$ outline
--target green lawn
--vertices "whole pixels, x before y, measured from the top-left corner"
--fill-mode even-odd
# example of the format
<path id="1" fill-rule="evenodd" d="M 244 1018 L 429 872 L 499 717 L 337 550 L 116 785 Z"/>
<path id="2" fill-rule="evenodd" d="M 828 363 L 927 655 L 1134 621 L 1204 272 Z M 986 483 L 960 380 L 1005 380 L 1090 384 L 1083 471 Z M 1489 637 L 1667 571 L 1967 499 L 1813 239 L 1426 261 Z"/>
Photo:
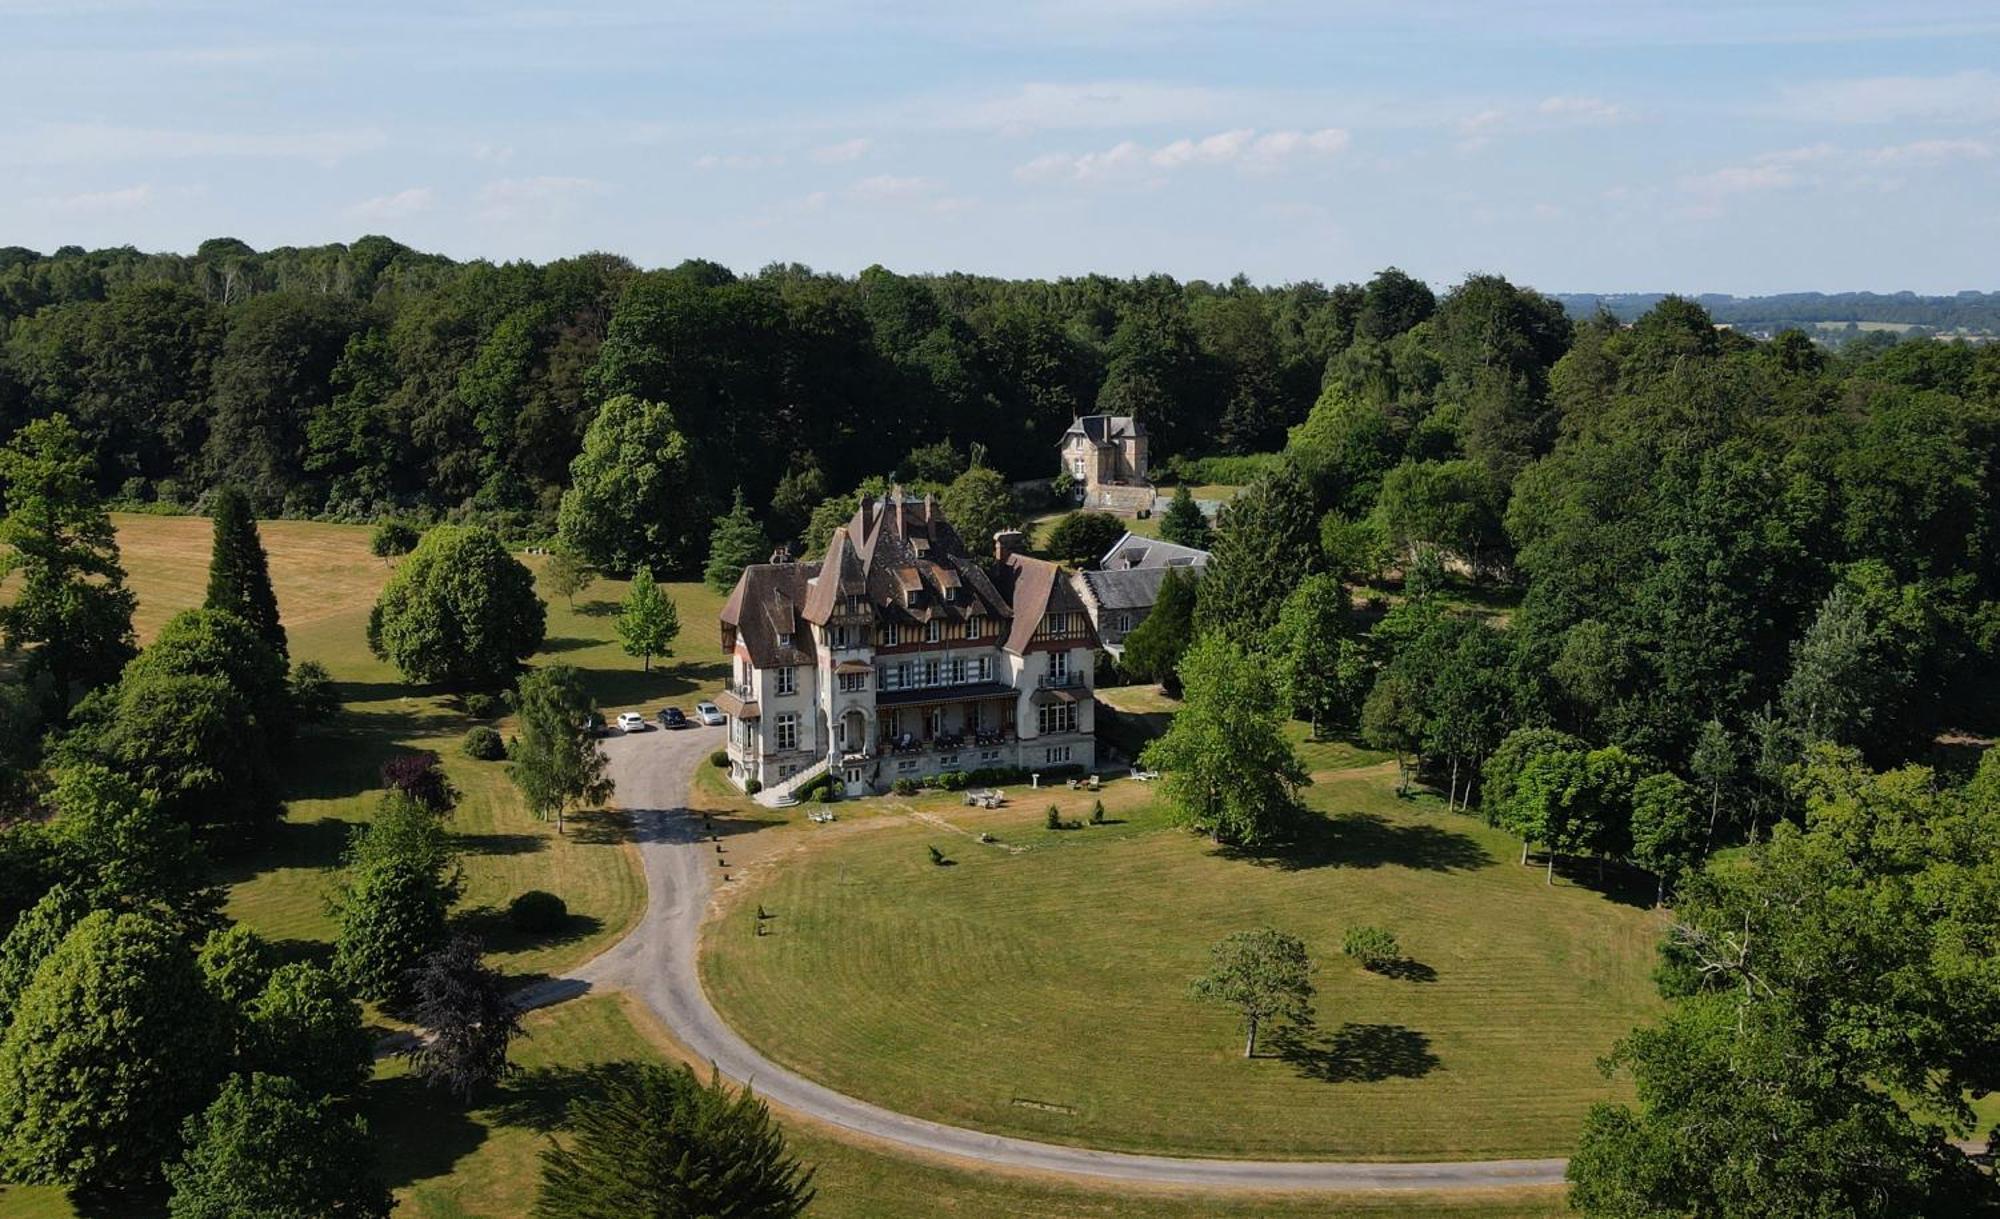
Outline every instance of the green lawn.
<path id="1" fill-rule="evenodd" d="M 397 1194 L 399 1216 L 415 1219 L 513 1219 L 526 1213 L 539 1179 L 539 1150 L 560 1130 L 567 1101 L 592 1087 L 594 1074 L 613 1061 L 662 1060 L 674 1052 L 652 1022 L 623 998 L 598 995 L 530 1014 L 525 1021 L 529 1034 L 512 1052 L 519 1073 L 468 1109 L 414 1083 L 396 1062 L 384 1064 L 364 1103 L 382 1154 L 377 1170 Z M 1199 1195 L 1070 1185 L 1021 1175 L 982 1172 L 857 1144 L 811 1122 L 785 1121 L 792 1151 L 817 1169 L 814 1219 L 896 1219 L 926 1215 L 1005 1219 L 1025 1214 L 1115 1219 L 1276 1216 L 1307 1219 L 1386 1214 L 1511 1219 L 1561 1214 L 1559 1195 L 1551 1190 L 1453 1198 L 1401 1195 Z M 0 1219 L 73 1219 L 78 1213 L 58 1190 L 0 1187 Z M 157 1213 L 109 1213 L 99 1219 L 158 1219 Z"/>
<path id="2" fill-rule="evenodd" d="M 437 751 L 464 797 L 450 822 L 465 854 L 466 892 L 458 916 L 484 939 L 497 965 L 528 977 L 574 965 L 616 941 L 644 908 L 644 889 L 617 813 L 584 813 L 563 839 L 528 815 L 505 776 L 504 764 L 473 762 L 458 751 L 464 731 L 474 723 L 445 692 L 409 684 L 365 648 L 365 620 L 391 569 L 368 553 L 366 527 L 269 520 L 261 525 L 294 658 L 321 660 L 340 684 L 344 708 L 333 723 L 306 731 L 289 774 L 288 815 L 267 840 L 221 862 L 233 917 L 301 954 L 320 954 L 335 932 L 325 902 L 348 834 L 371 817 L 379 801 L 379 765 L 405 749 Z M 717 687 L 725 667 L 715 625 L 722 597 L 697 583 L 669 585 L 684 624 L 677 657 L 657 662 L 650 674 L 618 648 L 613 623 L 625 584 L 600 580 L 577 598 L 574 608 L 557 598 L 549 606 L 547 641 L 535 664 L 559 658 L 580 668 L 606 711 L 691 702 Z M 138 516 L 115 517 L 130 582 L 140 601 L 137 623 L 143 641 L 173 612 L 199 604 L 205 588 L 210 526 L 203 518 Z M 497 915 L 514 895 L 533 887 L 561 894 L 574 916 L 562 933 L 532 939 L 513 933 Z"/>
<path id="3" fill-rule="evenodd" d="M 832 1086 L 906 1112 L 993 1131 L 1110 1148 L 1202 1155 L 1395 1159 L 1557 1155 L 1569 1149 L 1590 1102 L 1623 1093 L 1594 1066 L 1615 1039 L 1660 1010 L 1649 977 L 1658 922 L 1651 912 L 1515 864 L 1519 844 L 1427 799 L 1395 799 L 1392 769 L 1347 749 L 1344 770 L 1322 769 L 1307 799 L 1329 815 L 1297 849 L 1261 858 L 1240 857 L 1164 824 L 1147 785 L 1124 779 L 1105 788 L 1113 825 L 1050 832 L 1042 827 L 1045 794 L 1016 791 L 1009 809 L 976 813 L 942 798 L 882 807 L 835 827 L 783 827 L 793 847 L 746 871 L 705 940 L 704 976 L 712 998 L 735 1027 L 772 1057 Z M 1318 1026 L 1246 1063 L 1235 1017 L 1186 997 L 1216 938 L 1264 924 L 1301 934 L 1319 963 Z M 1416 964 L 1404 979 L 1365 974 L 1338 955 L 1344 928 L 1365 922 L 1394 930 Z M 1064 820 L 1080 821 L 1090 800 L 1063 791 Z M 764 937 L 752 934 L 757 905 L 774 915 Z M 953 866 L 932 866 L 928 844 L 940 845 Z"/>

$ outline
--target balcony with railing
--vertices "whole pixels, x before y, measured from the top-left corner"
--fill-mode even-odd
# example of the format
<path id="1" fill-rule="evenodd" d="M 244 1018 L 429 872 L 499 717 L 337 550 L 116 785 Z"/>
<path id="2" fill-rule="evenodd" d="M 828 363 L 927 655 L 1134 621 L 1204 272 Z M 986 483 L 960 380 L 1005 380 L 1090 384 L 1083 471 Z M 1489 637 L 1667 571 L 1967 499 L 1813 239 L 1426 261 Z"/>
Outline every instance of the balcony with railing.
<path id="1" fill-rule="evenodd" d="M 1085 684 L 1084 676 L 1078 670 L 1059 673 L 1044 673 L 1039 677 L 1038 684 L 1043 689 L 1081 689 Z"/>

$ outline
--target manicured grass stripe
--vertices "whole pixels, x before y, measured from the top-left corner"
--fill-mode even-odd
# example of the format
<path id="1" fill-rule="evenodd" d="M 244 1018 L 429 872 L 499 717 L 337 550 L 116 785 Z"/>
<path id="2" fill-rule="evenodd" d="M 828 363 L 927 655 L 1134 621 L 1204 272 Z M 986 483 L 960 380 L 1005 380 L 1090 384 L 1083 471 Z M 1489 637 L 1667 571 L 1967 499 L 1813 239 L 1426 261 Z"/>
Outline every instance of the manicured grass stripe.
<path id="1" fill-rule="evenodd" d="M 1391 796 L 1392 767 L 1323 773 L 1309 799 L 1336 815 L 1325 844 L 1286 860 L 1237 859 L 1163 823 L 1135 782 L 1107 786 L 1127 825 L 1053 833 L 1039 828 L 1042 800 L 1032 792 L 995 814 L 932 806 L 966 828 L 991 830 L 1018 855 L 919 823 L 818 834 L 805 854 L 781 859 L 738 893 L 709 933 L 703 971 L 714 1001 L 744 1034 L 779 1061 L 836 1087 L 908 1112 L 996 1131 L 1126 1150 L 1275 1157 L 1431 1158 L 1562 1154 L 1591 1101 L 1622 1094 L 1594 1065 L 1615 1039 L 1657 1010 L 1648 977 L 1657 924 L 1650 913 L 1515 865 L 1516 844 L 1468 819 Z M 1242 1061 L 1236 1019 L 1185 997 L 1215 938 L 1266 923 L 1302 934 L 1320 962 L 1317 1040 L 1292 1057 Z M 1402 981 L 1362 973 L 1338 954 L 1343 928 L 1362 921 L 1390 927 L 1435 981 Z M 955 865 L 932 867 L 923 847 L 937 841 Z M 774 914 L 765 937 L 752 933 L 757 903 Z"/>

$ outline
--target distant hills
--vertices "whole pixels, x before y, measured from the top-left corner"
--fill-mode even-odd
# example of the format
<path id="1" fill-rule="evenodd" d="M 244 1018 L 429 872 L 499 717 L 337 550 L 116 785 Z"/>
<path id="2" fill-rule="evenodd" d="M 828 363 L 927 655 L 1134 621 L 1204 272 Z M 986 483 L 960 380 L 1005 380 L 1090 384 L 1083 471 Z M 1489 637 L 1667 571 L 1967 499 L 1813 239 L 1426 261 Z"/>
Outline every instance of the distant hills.
<path id="1" fill-rule="evenodd" d="M 1963 291 L 1950 296 L 1924 296 L 1909 292 L 1792 293 L 1767 296 L 1741 297 L 1725 294 L 1702 294 L 1693 297 L 1718 321 L 1752 333 L 1767 334 L 1793 328 L 1815 332 L 1822 337 L 1837 337 L 1841 331 L 1865 332 L 1873 330 L 1916 331 L 1981 338 L 2000 337 L 2000 292 Z M 1554 294 L 1573 318 L 1589 317 L 1601 308 L 1626 322 L 1636 318 L 1664 299 L 1666 293 Z"/>

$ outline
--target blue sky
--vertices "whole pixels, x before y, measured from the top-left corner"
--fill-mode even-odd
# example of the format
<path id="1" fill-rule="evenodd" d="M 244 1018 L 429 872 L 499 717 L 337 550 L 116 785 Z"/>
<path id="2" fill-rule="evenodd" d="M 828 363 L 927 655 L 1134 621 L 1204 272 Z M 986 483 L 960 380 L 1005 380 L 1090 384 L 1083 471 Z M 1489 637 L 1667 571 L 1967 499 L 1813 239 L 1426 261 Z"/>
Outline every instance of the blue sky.
<path id="1" fill-rule="evenodd" d="M 459 257 L 539 259 L 604 248 L 653 266 L 701 255 L 747 270 L 778 260 L 849 272 L 868 265 L 1020 275 L 1165 271 L 1183 277 L 1344 281 L 1393 262 L 1442 286 L 1484 269 L 1550 290 L 1769 291 L 1860 288 L 1933 292 L 2000 287 L 2000 5 L 1990 0 L 1873 1 L 1387 0 L 1010 0 L 973 4 L 841 0 L 517 6 L 496 2 L 134 4 L 88 0 L 0 0 L 9 82 L 0 114 L 0 243 L 189 250 L 205 236 L 235 235 L 261 248 L 382 234 Z"/>

